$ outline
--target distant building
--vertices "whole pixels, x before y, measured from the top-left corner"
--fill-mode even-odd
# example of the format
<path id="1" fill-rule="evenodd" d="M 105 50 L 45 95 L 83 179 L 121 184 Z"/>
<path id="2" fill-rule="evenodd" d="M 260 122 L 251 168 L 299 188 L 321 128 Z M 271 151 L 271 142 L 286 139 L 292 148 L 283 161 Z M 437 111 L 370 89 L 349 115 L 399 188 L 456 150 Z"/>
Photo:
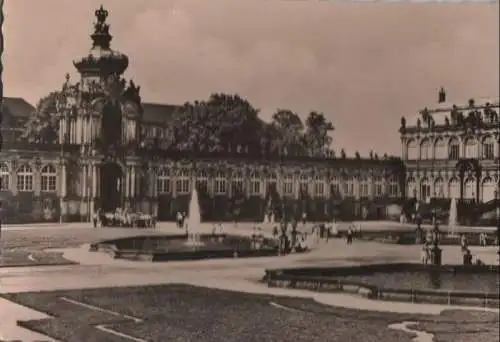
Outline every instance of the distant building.
<path id="1" fill-rule="evenodd" d="M 266 211 L 273 210 L 277 218 L 307 215 L 309 219 L 331 219 L 333 215 L 347 218 L 360 217 L 385 217 L 385 205 L 397 202 L 404 196 L 404 166 L 398 158 L 349 159 L 328 157 L 320 158 L 294 158 L 280 157 L 264 159 L 253 159 L 243 153 L 193 155 L 169 154 L 162 150 L 162 142 L 167 138 L 169 121 L 177 106 L 141 102 L 138 88 L 132 82 L 125 86 L 125 103 L 119 106 L 108 100 L 114 96 L 112 86 L 120 85 L 120 76 L 128 67 L 128 56 L 110 49 L 109 27 L 105 21 L 108 14 L 102 7 L 96 11 L 97 19 L 90 52 L 73 63 L 81 76 L 77 84 L 72 84 L 68 77 L 62 87 L 62 97 L 58 99 L 55 110 L 59 121 L 58 144 L 32 144 L 21 142 L 17 139 L 34 108 L 22 99 L 4 99 L 4 146 L 0 154 L 0 195 L 3 201 L 6 222 L 23 221 L 58 220 L 60 215 L 65 220 L 87 220 L 99 207 L 108 212 L 120 206 L 155 215 L 161 220 L 173 220 L 177 211 L 187 212 L 190 193 L 193 186 L 198 186 L 203 219 L 213 220 L 262 220 Z M 157 138 L 160 149 L 151 150 L 141 144 L 149 138 Z M 115 83 L 108 83 L 111 76 Z"/>
<path id="2" fill-rule="evenodd" d="M 407 119 L 402 117 L 400 132 L 401 136 L 402 158 L 406 166 L 406 193 L 408 198 L 415 198 L 425 201 L 433 199 L 448 199 L 452 198 L 477 203 L 490 201 L 496 197 L 499 184 L 499 99 L 472 99 L 461 104 L 456 104 L 446 101 L 446 93 L 441 88 L 438 104 L 432 107 L 423 109 L 416 115 Z"/>

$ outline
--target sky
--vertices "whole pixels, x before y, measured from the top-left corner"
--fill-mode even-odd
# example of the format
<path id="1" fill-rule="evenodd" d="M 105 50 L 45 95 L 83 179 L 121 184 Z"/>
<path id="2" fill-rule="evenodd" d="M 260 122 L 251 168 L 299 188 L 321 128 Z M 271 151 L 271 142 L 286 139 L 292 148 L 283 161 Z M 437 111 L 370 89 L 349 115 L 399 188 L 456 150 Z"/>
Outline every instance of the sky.
<path id="1" fill-rule="evenodd" d="M 356 3 L 327 1 L 233 0 L 82 0 L 78 1 L 58 0 L 11 0 L 4 3 L 5 20 L 4 27 L 5 46 L 3 79 L 5 96 L 22 97 L 34 105 L 43 96 L 61 86 L 68 71 L 76 81 L 78 77 L 71 61 L 86 55 L 91 46 L 89 35 L 93 28 L 95 10 L 102 4 L 109 10 L 108 22 L 113 36 L 112 48 L 128 55 L 131 63 L 125 75 L 140 85 L 143 101 L 174 104 L 206 99 L 213 92 L 238 93 L 260 109 L 262 118 L 269 119 L 277 108 L 291 109 L 305 117 L 310 110 L 322 111 L 337 129 L 332 135 L 334 150 L 345 148 L 348 156 L 359 150 L 364 156 L 370 151 L 401 155 L 399 130 L 401 116 L 412 117 L 425 106 L 430 108 L 436 103 L 439 87 L 445 87 L 450 101 L 465 104 L 470 97 L 499 97 L 499 3 L 466 4 Z"/>

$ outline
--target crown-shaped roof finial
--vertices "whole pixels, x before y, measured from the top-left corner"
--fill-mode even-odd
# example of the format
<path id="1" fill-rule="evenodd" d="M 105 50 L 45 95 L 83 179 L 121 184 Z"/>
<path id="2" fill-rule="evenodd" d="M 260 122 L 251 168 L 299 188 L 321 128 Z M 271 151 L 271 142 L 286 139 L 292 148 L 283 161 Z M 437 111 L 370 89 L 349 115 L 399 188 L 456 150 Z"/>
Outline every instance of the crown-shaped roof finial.
<path id="1" fill-rule="evenodd" d="M 99 9 L 95 11 L 95 15 L 99 24 L 103 24 L 106 20 L 107 17 L 109 13 L 106 9 L 105 10 L 102 4 Z"/>

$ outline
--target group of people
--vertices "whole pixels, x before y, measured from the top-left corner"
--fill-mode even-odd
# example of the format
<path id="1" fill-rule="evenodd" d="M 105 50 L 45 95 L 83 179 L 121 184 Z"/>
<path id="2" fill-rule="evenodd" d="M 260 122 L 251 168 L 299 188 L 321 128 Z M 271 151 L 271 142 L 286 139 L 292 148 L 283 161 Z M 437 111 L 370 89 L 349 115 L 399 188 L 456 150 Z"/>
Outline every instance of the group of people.
<path id="1" fill-rule="evenodd" d="M 135 213 L 126 208 L 116 208 L 114 212 L 103 212 L 100 208 L 93 214 L 92 221 L 94 228 L 101 227 L 122 227 L 155 228 L 157 223 L 157 221 L 155 217 L 149 214 L 145 214 L 140 212 Z"/>

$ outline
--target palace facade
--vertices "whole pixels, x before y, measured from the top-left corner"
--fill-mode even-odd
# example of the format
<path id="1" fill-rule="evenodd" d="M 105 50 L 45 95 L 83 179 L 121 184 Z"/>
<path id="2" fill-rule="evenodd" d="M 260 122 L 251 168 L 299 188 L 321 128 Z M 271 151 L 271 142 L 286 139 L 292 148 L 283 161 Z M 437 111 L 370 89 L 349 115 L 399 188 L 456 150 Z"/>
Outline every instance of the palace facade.
<path id="1" fill-rule="evenodd" d="M 424 108 L 415 116 L 411 118 L 402 118 L 400 132 L 401 136 L 402 158 L 406 166 L 406 193 L 409 198 L 413 197 L 426 202 L 437 199 L 449 199 L 454 198 L 462 201 L 476 203 L 485 203 L 494 200 L 498 195 L 500 173 L 499 168 L 499 99 L 471 99 L 466 103 L 459 105 L 447 102 L 445 90 L 440 90 L 438 104 L 432 108 Z"/>
<path id="2" fill-rule="evenodd" d="M 18 139 L 34 108 L 21 99 L 5 98 L 3 107 L 4 123 L 2 130 L 4 141 L 0 157 L 0 194 L 2 198 L 4 223 L 48 220 L 87 220 L 99 208 L 109 211 L 119 207 L 127 207 L 133 211 L 153 214 L 160 220 L 173 220 L 177 211 L 187 212 L 190 193 L 194 185 L 199 191 L 202 216 L 206 220 L 262 220 L 266 211 L 273 210 L 278 217 L 301 217 L 305 212 L 309 219 L 322 220 L 335 216 L 343 219 L 385 217 L 387 205 L 402 202 L 405 188 L 405 167 L 398 158 L 368 159 L 325 156 L 321 158 L 272 156 L 255 158 L 241 152 L 221 154 L 187 154 L 166 152 L 162 147 L 162 141 L 167 140 L 169 120 L 177 106 L 145 103 L 141 101 L 138 87 L 132 82 L 125 84 L 121 77 L 127 68 L 129 61 L 127 56 L 110 48 L 111 37 L 106 19 L 108 12 L 101 7 L 95 14 L 97 19 L 89 53 L 73 63 L 81 78 L 74 83 L 67 77 L 63 85 L 54 110 L 58 120 L 57 143 L 36 143 L 22 142 Z M 153 137 L 161 143 L 153 149 L 146 146 L 142 142 Z M 118 92 L 125 101 L 119 104 L 112 100 Z"/>

